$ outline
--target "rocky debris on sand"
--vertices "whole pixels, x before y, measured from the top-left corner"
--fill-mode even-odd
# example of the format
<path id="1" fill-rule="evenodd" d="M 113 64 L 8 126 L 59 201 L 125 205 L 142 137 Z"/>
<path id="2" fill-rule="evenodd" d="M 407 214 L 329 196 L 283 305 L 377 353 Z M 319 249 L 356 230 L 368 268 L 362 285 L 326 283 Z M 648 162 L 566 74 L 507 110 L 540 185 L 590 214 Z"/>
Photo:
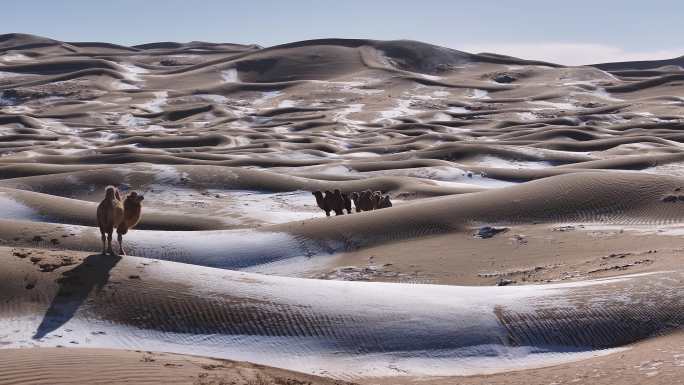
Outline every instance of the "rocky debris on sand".
<path id="1" fill-rule="evenodd" d="M 555 227 L 551 230 L 554 231 L 560 231 L 558 232 L 572 231 L 576 230 L 576 227 L 571 225 L 565 225 L 567 226 L 563 226 Z M 578 227 L 582 227 L 584 226 L 580 226 Z"/>
<path id="2" fill-rule="evenodd" d="M 518 79 L 508 74 L 504 73 L 495 76 L 493 80 L 498 83 L 505 83 L 503 84 L 511 83 Z"/>
<path id="3" fill-rule="evenodd" d="M 13 250 L 13 255 L 19 258 L 24 259 L 28 257 L 28 256 L 32 254 L 32 252 L 21 249 L 17 250 L 15 250 L 17 249 Z"/>
<path id="4" fill-rule="evenodd" d="M 66 256 L 62 256 L 58 262 L 49 262 L 39 263 L 38 265 L 41 272 L 51 272 L 61 267 L 73 265 L 75 263 L 72 257 Z M 34 264 L 42 260 L 43 259 L 39 259 Z M 31 260 L 33 261 L 33 257 Z"/>
<path id="5" fill-rule="evenodd" d="M 499 233 L 504 232 L 509 230 L 510 229 L 505 227 L 499 228 L 497 228 L 489 226 L 485 226 L 480 228 L 479 228 L 477 232 L 473 236 L 476 238 L 481 239 L 485 239 L 490 238 L 494 236 Z"/>
<path id="6" fill-rule="evenodd" d="M 366 266 L 352 266 L 340 267 L 326 273 L 322 273 L 314 278 L 320 279 L 352 281 L 371 281 L 377 279 L 388 279 L 394 281 L 415 281 L 417 277 L 417 272 L 405 273 L 394 272 L 387 269 L 393 264 L 385 264 L 381 266 L 371 264 Z"/>
<path id="7" fill-rule="evenodd" d="M 143 355 L 142 360 L 141 358 L 140 362 L 155 362 L 156 360 L 151 356 L 147 355 Z"/>
<path id="8" fill-rule="evenodd" d="M 620 265 L 616 265 L 608 267 L 605 267 L 587 271 L 587 274 L 591 274 L 616 270 L 625 270 L 632 267 L 643 264 L 650 264 L 654 261 L 650 259 L 644 259 L 642 260 L 638 260 L 631 263 Z"/>
<path id="9" fill-rule="evenodd" d="M 511 238 L 513 241 L 521 245 L 527 244 L 528 242 L 527 238 L 523 235 L 519 234 L 514 234 Z"/>
<path id="10" fill-rule="evenodd" d="M 499 278 L 508 276 L 519 275 L 529 275 L 549 268 L 550 267 L 535 266 L 535 267 L 513 270 L 497 272 L 486 272 L 478 273 L 477 276 L 481 278 L 488 278 L 499 277 Z"/>
<path id="11" fill-rule="evenodd" d="M 605 106 L 606 105 L 601 103 L 595 102 L 580 102 L 575 104 L 577 105 L 577 106 L 585 108 L 596 108 Z"/>
<path id="12" fill-rule="evenodd" d="M 623 258 L 624 258 L 633 254 L 634 253 L 627 252 L 625 253 L 613 253 L 606 256 L 600 257 L 603 259 Z"/>

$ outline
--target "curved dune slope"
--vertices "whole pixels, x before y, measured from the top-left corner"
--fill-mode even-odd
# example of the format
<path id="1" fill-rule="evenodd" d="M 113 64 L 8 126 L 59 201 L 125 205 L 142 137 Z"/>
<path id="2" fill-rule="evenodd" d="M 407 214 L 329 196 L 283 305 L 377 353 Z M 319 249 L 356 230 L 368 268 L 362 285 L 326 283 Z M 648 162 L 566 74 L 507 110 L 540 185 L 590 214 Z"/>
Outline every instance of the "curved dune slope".
<path id="1" fill-rule="evenodd" d="M 210 269 L 144 259 L 90 255 L 60 275 L 39 273 L 29 260 L 6 255 L 1 284 L 4 329 L 13 330 L 10 346 L 52 346 L 70 341 L 81 346 L 137 348 L 144 346 L 154 349 L 254 361 L 312 373 L 324 372 L 339 377 L 386 375 L 396 370 L 406 375 L 448 375 L 505 370 L 533 363 L 545 364 L 572 357 L 571 351 L 583 358 L 590 350 L 616 347 L 682 326 L 681 274 L 673 272 L 564 284 L 510 288 L 486 288 L 323 281 L 258 275 Z M 34 288 L 27 291 L 14 277 L 29 274 Z M 502 363 L 493 357 L 509 357 Z"/>
<path id="2" fill-rule="evenodd" d="M 259 228 L 222 231 L 186 231 L 207 228 L 218 222 L 218 227 L 222 227 L 217 216 L 185 216 L 182 221 L 172 214 L 152 211 L 140 225 L 140 230 L 133 232 L 125 238 L 129 252 L 135 255 L 224 268 L 245 268 L 293 258 L 297 264 L 301 258 L 336 253 L 400 240 L 464 230 L 483 224 L 508 225 L 530 223 L 572 223 L 626 225 L 660 225 L 680 223 L 684 220 L 684 205 L 677 197 L 684 184 L 684 179 L 634 173 L 572 173 L 543 179 L 515 186 L 499 188 L 483 192 L 422 200 L 397 206 L 389 210 L 268 225 Z M 95 251 L 100 250 L 99 234 L 96 229 L 74 225 L 95 225 L 91 214 L 95 204 L 63 198 L 48 199 L 47 195 L 9 189 L 0 189 L 0 197 L 6 202 L 5 217 L 11 218 L 2 229 L 3 237 L 12 238 L 17 228 L 13 223 L 21 224 L 36 233 L 60 233 L 61 224 L 36 225 L 34 221 L 55 222 L 71 225 L 69 229 L 79 236 L 60 240 L 60 247 Z M 302 219 L 320 215 L 317 211 L 302 212 Z M 345 183 L 335 182 L 334 186 L 344 188 Z M 311 199 L 309 193 L 303 192 L 305 199 Z"/>

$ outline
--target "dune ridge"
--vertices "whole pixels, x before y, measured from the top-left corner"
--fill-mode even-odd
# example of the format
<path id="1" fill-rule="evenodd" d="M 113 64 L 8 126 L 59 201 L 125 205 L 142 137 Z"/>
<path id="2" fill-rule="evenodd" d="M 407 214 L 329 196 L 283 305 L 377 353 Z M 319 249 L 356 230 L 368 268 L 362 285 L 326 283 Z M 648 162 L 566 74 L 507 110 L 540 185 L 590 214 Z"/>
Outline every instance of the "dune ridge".
<path id="1" fill-rule="evenodd" d="M 681 271 L 678 262 L 684 211 L 682 58 L 573 67 L 488 53 L 470 53 L 411 40 L 317 39 L 269 47 L 213 42 L 156 42 L 129 47 L 103 42 L 67 42 L 26 34 L 5 34 L 0 36 L 0 253 L 0 355 L 10 356 L 13 348 L 83 347 L 120 350 L 98 350 L 91 359 L 93 366 L 110 356 L 122 357 L 134 377 L 147 381 L 159 371 L 142 372 L 135 350 L 170 352 L 252 362 L 307 373 L 190 358 L 182 381 L 200 380 L 195 360 L 227 366 L 235 381 L 248 383 L 260 372 L 315 383 L 334 383 L 316 375 L 364 383 L 407 383 L 413 381 L 488 381 L 477 376 L 521 370 L 520 379 L 552 364 L 568 369 L 578 361 L 616 364 L 618 355 L 643 346 L 670 346 L 682 328 Z M 101 256 L 94 209 L 108 185 L 144 194 L 142 222 L 125 236 L 130 257 Z M 338 189 L 346 193 L 374 190 L 392 197 L 392 208 L 325 218 L 310 192 Z M 23 352 L 0 369 L 0 379 L 42 381 L 17 368 L 28 360 Z M 42 350 L 35 356 L 54 361 L 54 351 Z M 68 349 L 68 360 L 77 360 L 81 349 Z M 60 382 L 64 374 L 55 372 L 50 380 Z"/>

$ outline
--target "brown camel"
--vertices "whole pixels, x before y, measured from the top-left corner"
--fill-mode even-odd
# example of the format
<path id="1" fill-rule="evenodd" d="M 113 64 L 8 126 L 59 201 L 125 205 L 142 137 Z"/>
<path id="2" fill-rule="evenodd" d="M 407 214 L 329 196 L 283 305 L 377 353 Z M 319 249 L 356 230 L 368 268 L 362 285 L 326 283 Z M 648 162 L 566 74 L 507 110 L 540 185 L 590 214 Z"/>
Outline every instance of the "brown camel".
<path id="1" fill-rule="evenodd" d="M 369 190 L 365 190 L 356 195 L 358 199 L 355 201 L 357 212 L 362 211 L 370 211 L 374 209 L 373 205 L 372 192 Z"/>
<path id="2" fill-rule="evenodd" d="M 332 192 L 327 190 L 323 193 L 320 191 L 311 192 L 316 198 L 318 207 L 322 209 L 326 214 L 329 217 L 331 212 L 335 212 L 335 215 L 344 215 L 344 210 L 351 211 L 351 202 L 346 194 L 344 194 L 338 189 L 336 189 Z"/>
<path id="3" fill-rule="evenodd" d="M 141 217 L 142 204 L 141 203 L 144 199 L 144 195 L 140 195 L 135 192 L 131 192 L 127 196 L 123 203 L 124 211 L 123 220 L 117 225 L 117 238 L 120 250 L 119 253 L 125 255 L 122 242 L 123 235 L 127 233 L 129 229 L 132 229 L 139 221 Z"/>
<path id="4" fill-rule="evenodd" d="M 332 197 L 330 204 L 332 208 L 335 213 L 335 215 L 344 215 L 344 211 L 346 204 L 345 205 L 345 200 L 343 195 L 339 189 L 335 189 L 333 192 Z"/>
<path id="5" fill-rule="evenodd" d="M 100 203 L 97 208 L 97 222 L 101 233 L 102 245 L 102 254 L 114 254 L 112 247 L 112 234 L 115 227 L 117 230 L 120 254 L 124 254 L 122 243 L 122 235 L 126 233 L 139 222 L 141 214 L 141 201 L 145 198 L 133 191 L 123 201 L 118 190 L 112 186 L 108 186 L 105 190 L 105 197 Z"/>
<path id="6" fill-rule="evenodd" d="M 392 204 L 389 195 L 386 195 L 382 197 L 378 205 L 378 209 L 380 209 L 392 207 Z"/>
<path id="7" fill-rule="evenodd" d="M 372 205 L 372 209 L 374 210 L 379 208 L 380 202 L 382 198 L 382 194 L 380 191 L 376 191 L 372 193 L 371 197 Z"/>
<path id="8" fill-rule="evenodd" d="M 360 203 L 360 197 L 359 193 L 356 192 L 352 192 L 350 198 L 351 196 L 351 199 L 354 203 L 356 213 L 361 212 Z"/>
<path id="9" fill-rule="evenodd" d="M 100 203 L 97 208 L 97 219 L 99 228 L 101 233 L 102 245 L 102 254 L 113 254 L 111 243 L 113 231 L 122 220 L 124 215 L 124 207 L 118 190 L 112 186 L 108 186 L 105 190 L 105 197 Z"/>
<path id="10" fill-rule="evenodd" d="M 330 213 L 331 209 L 328 205 L 326 200 L 322 192 L 320 191 L 315 191 L 311 194 L 315 196 L 318 207 L 326 213 L 326 216 L 330 216 Z"/>
<path id="11" fill-rule="evenodd" d="M 347 214 L 351 214 L 352 212 L 352 201 L 349 194 L 347 193 L 342 193 L 342 195 L 344 206 L 347 212 Z"/>

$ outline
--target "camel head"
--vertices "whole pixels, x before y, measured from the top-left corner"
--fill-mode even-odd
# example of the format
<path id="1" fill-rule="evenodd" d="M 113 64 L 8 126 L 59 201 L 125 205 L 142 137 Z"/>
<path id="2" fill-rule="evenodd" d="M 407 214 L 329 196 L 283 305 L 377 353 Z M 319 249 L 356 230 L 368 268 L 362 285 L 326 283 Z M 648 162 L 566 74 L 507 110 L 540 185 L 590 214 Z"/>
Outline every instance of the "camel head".
<path id="1" fill-rule="evenodd" d="M 107 186 L 105 190 L 105 199 L 120 199 L 119 193 L 117 188 L 113 186 Z"/>
<path id="2" fill-rule="evenodd" d="M 127 195 L 126 200 L 128 202 L 134 203 L 139 205 L 144 199 L 144 196 L 137 193 L 138 192 L 133 191 Z"/>

